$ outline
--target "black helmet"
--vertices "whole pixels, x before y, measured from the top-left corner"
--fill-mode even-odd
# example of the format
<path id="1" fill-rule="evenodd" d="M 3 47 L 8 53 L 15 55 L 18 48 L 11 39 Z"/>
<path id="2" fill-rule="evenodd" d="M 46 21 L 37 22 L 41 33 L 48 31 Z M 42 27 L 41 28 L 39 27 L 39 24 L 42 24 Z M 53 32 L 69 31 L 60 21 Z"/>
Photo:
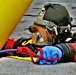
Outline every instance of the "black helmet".
<path id="1" fill-rule="evenodd" d="M 72 19 L 69 14 L 66 8 L 60 4 L 52 4 L 51 3 L 44 5 L 44 6 L 41 11 L 40 11 L 37 19 L 35 23 L 36 24 L 45 25 L 49 24 L 50 26 L 49 22 L 53 22 L 55 24 L 59 26 L 68 26 L 66 25 L 71 24 Z"/>
<path id="2" fill-rule="evenodd" d="M 52 4 L 51 3 L 44 5 L 44 6 L 39 13 L 37 18 L 35 22 L 34 21 L 34 25 L 39 26 L 46 28 L 48 32 L 52 35 L 53 39 L 54 42 L 57 43 L 63 41 L 70 36 L 71 36 L 71 31 L 70 33 L 71 29 L 71 23 L 72 19 L 69 14 L 66 8 L 60 4 Z"/>

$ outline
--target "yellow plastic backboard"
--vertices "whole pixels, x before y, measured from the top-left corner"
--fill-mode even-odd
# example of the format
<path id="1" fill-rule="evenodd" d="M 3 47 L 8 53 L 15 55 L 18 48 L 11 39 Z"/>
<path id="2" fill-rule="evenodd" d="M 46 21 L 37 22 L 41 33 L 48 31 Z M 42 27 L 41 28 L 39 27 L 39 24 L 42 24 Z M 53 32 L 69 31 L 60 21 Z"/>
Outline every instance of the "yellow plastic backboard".
<path id="1" fill-rule="evenodd" d="M 24 14 L 32 2 L 34 0 L 0 0 L 0 49 L 1 49 L 11 34 L 17 25 Z"/>

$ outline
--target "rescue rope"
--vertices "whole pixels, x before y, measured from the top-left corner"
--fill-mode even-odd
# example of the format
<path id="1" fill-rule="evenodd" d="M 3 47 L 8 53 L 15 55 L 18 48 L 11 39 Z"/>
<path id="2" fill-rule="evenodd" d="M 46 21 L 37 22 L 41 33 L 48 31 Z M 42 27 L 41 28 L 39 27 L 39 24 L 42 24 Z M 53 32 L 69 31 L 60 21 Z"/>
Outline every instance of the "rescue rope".
<path id="1" fill-rule="evenodd" d="M 9 57 L 13 57 L 18 59 L 31 60 L 32 62 L 36 64 L 41 60 L 53 61 L 58 60 L 58 57 L 54 58 L 44 58 L 42 57 L 43 53 L 42 48 L 39 48 L 38 51 L 40 51 L 40 56 L 39 56 L 33 52 L 27 47 L 18 47 L 17 49 L 13 49 L 1 50 L 0 53 L 13 52 L 19 53 L 23 54 L 30 53 L 30 57 L 28 59 L 27 57 L 23 58 L 11 56 Z M 35 59 L 38 58 L 38 60 Z M 30 58 L 31 58 L 32 59 L 30 59 Z"/>

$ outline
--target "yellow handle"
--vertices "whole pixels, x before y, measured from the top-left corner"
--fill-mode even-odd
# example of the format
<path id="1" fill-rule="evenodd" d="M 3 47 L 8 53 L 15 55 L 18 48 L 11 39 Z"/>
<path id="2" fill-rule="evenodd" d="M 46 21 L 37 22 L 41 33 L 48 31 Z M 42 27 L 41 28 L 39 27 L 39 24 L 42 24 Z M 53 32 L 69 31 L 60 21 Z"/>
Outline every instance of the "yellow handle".
<path id="1" fill-rule="evenodd" d="M 19 22 L 22 17 L 32 2 L 34 0 L 0 0 L 0 49 L 1 49 L 11 34 L 16 26 Z"/>

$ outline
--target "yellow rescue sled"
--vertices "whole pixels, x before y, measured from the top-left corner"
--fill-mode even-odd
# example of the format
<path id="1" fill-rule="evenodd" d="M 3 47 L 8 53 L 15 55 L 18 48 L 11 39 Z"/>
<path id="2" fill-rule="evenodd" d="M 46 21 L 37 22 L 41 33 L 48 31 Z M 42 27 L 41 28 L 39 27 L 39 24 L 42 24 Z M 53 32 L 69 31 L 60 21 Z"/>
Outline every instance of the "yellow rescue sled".
<path id="1" fill-rule="evenodd" d="M 32 2 L 34 0 L 0 0 L 0 49 L 1 49 L 9 37 L 16 26 L 19 22 L 22 17 Z"/>

